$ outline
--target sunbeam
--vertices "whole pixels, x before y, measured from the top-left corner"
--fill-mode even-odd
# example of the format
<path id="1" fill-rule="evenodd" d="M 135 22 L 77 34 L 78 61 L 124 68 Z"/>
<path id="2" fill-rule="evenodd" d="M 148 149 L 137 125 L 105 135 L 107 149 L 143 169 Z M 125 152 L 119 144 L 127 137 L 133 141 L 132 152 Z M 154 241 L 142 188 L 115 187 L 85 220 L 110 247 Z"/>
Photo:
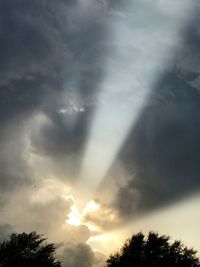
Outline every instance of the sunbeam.
<path id="1" fill-rule="evenodd" d="M 177 1 L 173 7 L 176 11 L 161 8 L 159 1 L 149 4 L 146 0 L 137 9 L 133 3 L 126 7 L 126 17 L 122 13 L 113 15 L 118 18 L 113 20 L 113 28 L 112 53 L 106 63 L 106 76 L 103 82 L 98 104 L 93 119 L 83 159 L 80 177 L 81 187 L 87 188 L 89 192 L 94 192 L 100 183 L 110 167 L 119 151 L 131 128 L 136 121 L 141 110 L 144 106 L 150 92 L 163 70 L 167 69 L 176 51 L 181 44 L 182 38 L 182 31 L 187 23 L 190 15 L 192 4 L 187 1 Z M 181 12 L 179 16 L 176 15 L 180 8 Z M 162 23 L 160 25 L 160 18 L 162 12 Z"/>

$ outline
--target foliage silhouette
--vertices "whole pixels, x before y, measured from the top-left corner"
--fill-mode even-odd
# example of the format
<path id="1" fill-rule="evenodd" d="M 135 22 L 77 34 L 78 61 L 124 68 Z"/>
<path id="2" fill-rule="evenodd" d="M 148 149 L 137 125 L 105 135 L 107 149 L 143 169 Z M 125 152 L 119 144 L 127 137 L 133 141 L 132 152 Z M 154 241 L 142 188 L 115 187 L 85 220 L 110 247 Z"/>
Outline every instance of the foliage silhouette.
<path id="1" fill-rule="evenodd" d="M 48 244 L 43 241 L 47 240 L 35 232 L 30 232 L 32 233 L 12 234 L 9 239 L 9 240 L 1 242 L 0 245 L 0 267 L 57 267 L 61 267 L 60 263 L 55 257 L 55 245 L 51 243 Z"/>
<path id="2" fill-rule="evenodd" d="M 200 267 L 200 262 L 196 255 L 196 251 L 189 249 L 183 245 L 180 241 L 176 241 L 171 244 L 169 242 L 169 237 L 165 236 L 160 236 L 154 232 L 150 232 L 146 239 L 142 233 L 139 233 L 135 235 L 125 243 L 120 252 L 110 256 L 107 262 L 107 267 L 144 267 Z"/>

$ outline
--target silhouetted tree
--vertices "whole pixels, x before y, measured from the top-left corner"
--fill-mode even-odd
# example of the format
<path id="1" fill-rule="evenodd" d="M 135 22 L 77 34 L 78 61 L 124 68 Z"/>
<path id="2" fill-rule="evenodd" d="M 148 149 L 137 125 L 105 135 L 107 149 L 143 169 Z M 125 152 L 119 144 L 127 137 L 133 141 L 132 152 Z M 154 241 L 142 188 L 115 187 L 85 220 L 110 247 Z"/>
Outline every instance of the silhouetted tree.
<path id="1" fill-rule="evenodd" d="M 135 234 L 125 243 L 120 252 L 110 256 L 107 262 L 107 267 L 162 267 L 199 267 L 200 265 L 199 259 L 196 257 L 196 253 L 193 249 L 189 249 L 183 245 L 180 241 L 176 241 L 170 244 L 169 237 L 165 236 L 160 236 L 156 233 L 150 232 L 146 239 L 142 233 Z"/>
<path id="2" fill-rule="evenodd" d="M 54 244 L 50 243 L 43 242 L 47 240 L 35 232 L 28 233 L 30 234 L 25 233 L 19 234 L 12 234 L 8 240 L 0 243 L 0 267 L 57 267 L 61 267 L 60 262 L 55 259 L 55 248 Z"/>

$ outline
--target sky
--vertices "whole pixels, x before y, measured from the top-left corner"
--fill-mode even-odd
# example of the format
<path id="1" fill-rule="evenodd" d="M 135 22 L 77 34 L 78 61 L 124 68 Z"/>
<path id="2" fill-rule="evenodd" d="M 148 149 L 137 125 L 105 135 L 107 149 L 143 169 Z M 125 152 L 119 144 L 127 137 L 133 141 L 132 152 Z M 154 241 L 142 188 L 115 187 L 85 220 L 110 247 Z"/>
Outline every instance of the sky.
<path id="1" fill-rule="evenodd" d="M 6 239 L 11 232 L 24 232 L 36 231 L 47 236 L 50 241 L 56 244 L 58 257 L 62 260 L 63 267 L 103 267 L 109 254 L 119 249 L 127 238 L 139 231 L 155 231 L 181 240 L 187 245 L 200 251 L 199 233 L 200 215 L 200 140 L 200 27 L 200 4 L 198 0 L 21 0 L 0 0 L 0 240 Z"/>

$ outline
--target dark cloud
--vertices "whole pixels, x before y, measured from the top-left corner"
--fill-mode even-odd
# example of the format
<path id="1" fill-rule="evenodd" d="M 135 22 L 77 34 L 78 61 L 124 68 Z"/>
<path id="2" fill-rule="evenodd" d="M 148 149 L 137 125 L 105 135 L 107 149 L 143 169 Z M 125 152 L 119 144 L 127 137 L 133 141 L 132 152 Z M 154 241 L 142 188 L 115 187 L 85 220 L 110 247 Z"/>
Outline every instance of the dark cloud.
<path id="1" fill-rule="evenodd" d="M 119 154 L 118 159 L 129 174 L 126 185 L 121 186 L 117 194 L 115 205 L 122 214 L 129 216 L 140 213 L 148 212 L 174 202 L 182 198 L 199 191 L 200 187 L 200 169 L 199 165 L 200 157 L 199 155 L 200 145 L 199 137 L 200 133 L 200 114 L 199 71 L 200 54 L 198 49 L 200 40 L 198 19 L 195 17 L 186 29 L 184 42 L 177 52 L 170 68 L 162 74 L 149 97 L 147 102 L 139 117 L 137 122 L 133 127 Z M 113 176 L 118 175 L 115 171 L 116 168 L 114 164 L 109 174 Z"/>
<path id="2" fill-rule="evenodd" d="M 0 177 L 1 187 L 7 190 L 11 190 L 16 184 L 22 185 L 30 181 L 33 175 L 31 168 L 27 165 L 28 155 L 25 150 L 26 143 L 24 129 L 24 120 L 29 117 L 32 112 L 41 109 L 42 102 L 46 100 L 51 92 L 60 89 L 61 85 L 60 81 L 62 77 L 63 65 L 69 61 L 70 53 L 61 35 L 62 29 L 60 21 L 62 14 L 52 15 L 47 8 L 47 1 L 35 1 L 34 3 L 30 1 L 0 1 L 0 55 L 1 59 L 0 66 L 0 115 L 1 127 L 0 131 L 1 139 L 1 149 L 0 162 L 1 168 Z M 58 4 L 60 10 L 62 10 L 61 5 L 68 8 L 61 0 Z"/>
<path id="3" fill-rule="evenodd" d="M 58 89 L 64 64 L 70 61 L 70 52 L 67 46 L 64 42 L 61 35 L 62 31 L 60 20 L 62 14 L 52 15 L 47 8 L 47 1 L 40 2 L 38 1 L 33 2 L 29 1 L 2 1 L 0 4 L 1 20 L 0 22 L 1 26 L 0 58 L 1 56 L 0 71 L 1 77 L 0 81 L 1 89 L 0 97 L 1 101 L 1 118 L 7 119 L 14 115 L 37 107 L 44 97 L 44 95 L 52 89 Z M 60 1 L 57 6 L 62 9 Z"/>
<path id="4" fill-rule="evenodd" d="M 72 170 L 73 166 L 67 167 L 72 164 L 76 166 L 74 170 L 78 171 L 78 166 L 84 146 L 101 81 L 103 74 L 103 65 L 108 49 L 107 41 L 109 40 L 109 22 L 106 17 L 107 9 L 103 2 L 95 1 L 87 2 L 64 0 L 24 1 L 26 0 L 14 1 L 0 1 L 0 121 L 2 126 L 0 130 L 1 140 L 1 150 L 0 161 L 1 169 L 0 176 L 1 186 L 11 188 L 11 184 L 23 184 L 33 179 L 33 173 L 27 158 L 31 157 L 28 153 L 24 156 L 25 145 L 21 140 L 28 137 L 32 151 L 36 155 L 52 159 L 55 168 L 54 173 L 58 174 L 57 170 L 62 169 L 63 176 L 67 177 L 66 168 Z M 34 132 L 25 137 L 23 132 L 24 124 L 29 127 L 27 120 L 39 113 L 43 113 L 52 123 L 47 125 L 34 125 Z M 18 129 L 20 141 L 18 145 L 17 137 L 10 135 L 8 131 L 13 131 L 15 123 L 22 126 L 22 132 Z M 3 138 L 4 132 L 9 137 Z M 64 162 L 68 162 L 64 168 Z M 14 125 L 11 129 L 10 124 Z"/>
<path id="5" fill-rule="evenodd" d="M 89 7 L 93 13 L 90 17 L 86 17 L 87 7 L 76 1 L 33 1 L 4 1 L 0 3 L 0 22 L 1 26 L 0 31 L 1 40 L 0 45 L 0 58 L 1 56 L 0 71 L 1 76 L 0 80 L 1 118 L 7 119 L 19 113 L 37 109 L 48 106 L 48 100 L 51 95 L 57 99 L 61 98 L 60 90 L 75 91 L 81 97 L 91 95 L 98 91 L 98 84 L 101 79 L 102 68 L 101 64 L 105 53 L 105 43 L 107 39 L 106 35 L 107 29 L 105 20 L 102 20 L 104 10 L 98 5 L 93 2 Z M 56 108 L 51 101 L 47 112 Z M 62 100 L 60 99 L 60 103 L 62 106 Z"/>

